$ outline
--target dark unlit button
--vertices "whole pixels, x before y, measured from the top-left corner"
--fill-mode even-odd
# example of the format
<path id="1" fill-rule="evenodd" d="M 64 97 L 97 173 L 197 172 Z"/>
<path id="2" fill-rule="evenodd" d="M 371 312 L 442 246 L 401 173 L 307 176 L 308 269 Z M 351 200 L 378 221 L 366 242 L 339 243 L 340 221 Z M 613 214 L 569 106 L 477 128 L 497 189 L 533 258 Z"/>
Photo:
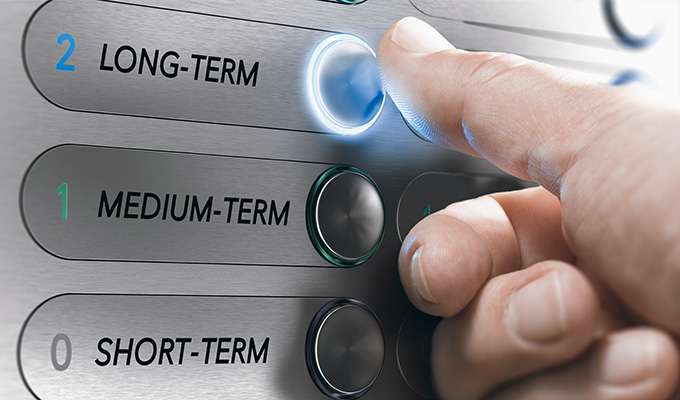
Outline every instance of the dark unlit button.
<path id="1" fill-rule="evenodd" d="M 364 173 L 357 168 L 346 166 L 338 166 L 325 171 L 314 184 L 308 198 L 307 211 L 307 222 L 309 235 L 318 252 L 331 263 L 340 266 L 354 266 L 366 261 L 376 250 L 383 236 L 385 221 L 385 213 L 381 195 L 375 183 Z"/>
<path id="2" fill-rule="evenodd" d="M 623 45 L 631 49 L 644 49 L 656 43 L 663 33 L 664 27 L 664 17 L 666 12 L 665 5 L 661 1 L 635 0 L 603 0 L 604 14 L 610 29 L 618 41 Z"/>
<path id="3" fill-rule="evenodd" d="M 416 392 L 424 397 L 431 398 L 435 398 L 435 392 L 432 385 L 431 366 L 431 359 L 432 337 L 435 329 L 441 319 L 414 311 L 405 318 L 399 330 L 397 341 L 397 353 L 399 368 L 405 381 Z"/>
<path id="4" fill-rule="evenodd" d="M 317 314 L 309 328 L 307 344 L 307 358 L 310 375 L 317 387 L 329 397 L 337 399 L 355 399 L 366 393 L 373 385 L 381 371 L 384 360 L 385 346 L 382 330 L 373 312 L 364 304 L 352 299 L 341 299 L 327 304 Z"/>

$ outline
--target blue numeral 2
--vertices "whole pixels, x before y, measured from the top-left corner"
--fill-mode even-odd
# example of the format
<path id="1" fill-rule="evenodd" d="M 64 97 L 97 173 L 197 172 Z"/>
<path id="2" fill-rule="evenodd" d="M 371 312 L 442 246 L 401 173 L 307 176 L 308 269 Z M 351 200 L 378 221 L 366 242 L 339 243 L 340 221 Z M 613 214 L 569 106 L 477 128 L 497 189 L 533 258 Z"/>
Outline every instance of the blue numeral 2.
<path id="1" fill-rule="evenodd" d="M 61 45 L 65 40 L 69 42 L 69 47 L 65 54 L 61 58 L 56 65 L 56 70 L 67 71 L 75 71 L 75 66 L 71 65 L 65 65 L 65 63 L 72 54 L 75 48 L 75 39 L 69 34 L 64 33 L 59 36 L 56 42 Z"/>

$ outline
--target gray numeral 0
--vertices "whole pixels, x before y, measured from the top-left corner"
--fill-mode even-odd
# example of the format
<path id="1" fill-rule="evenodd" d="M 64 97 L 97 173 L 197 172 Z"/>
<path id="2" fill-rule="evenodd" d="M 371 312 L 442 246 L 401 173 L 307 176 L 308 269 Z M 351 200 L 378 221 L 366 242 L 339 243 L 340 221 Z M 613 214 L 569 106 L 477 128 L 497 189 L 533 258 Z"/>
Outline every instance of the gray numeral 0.
<path id="1" fill-rule="evenodd" d="M 66 370 L 69 366 L 71 361 L 72 351 L 72 347 L 70 339 L 66 334 L 60 333 L 53 338 L 51 346 L 51 359 L 53 367 L 58 371 L 62 371 Z M 60 341 L 63 341 L 66 347 L 66 356 L 64 361 L 60 364 L 57 359 L 57 346 Z"/>

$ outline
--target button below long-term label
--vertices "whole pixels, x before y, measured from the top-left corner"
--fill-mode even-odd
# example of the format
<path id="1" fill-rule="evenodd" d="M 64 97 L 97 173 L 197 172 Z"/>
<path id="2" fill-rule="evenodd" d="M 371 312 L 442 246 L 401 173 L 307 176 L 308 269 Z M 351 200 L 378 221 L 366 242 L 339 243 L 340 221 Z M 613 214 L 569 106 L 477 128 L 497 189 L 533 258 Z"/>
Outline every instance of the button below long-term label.
<path id="1" fill-rule="evenodd" d="M 19 348 L 20 369 L 28 386 L 38 399 L 92 399 L 149 398 L 178 399 L 195 398 L 198 392 L 203 400 L 229 398 L 250 399 L 259 398 L 278 399 L 321 398 L 307 373 L 305 361 L 305 343 L 307 326 L 319 308 L 332 299 L 325 298 L 285 298 L 110 295 L 62 295 L 49 300 L 37 308 L 29 318 L 22 332 Z"/>
<path id="2" fill-rule="evenodd" d="M 318 255 L 308 237 L 305 211 L 307 194 L 318 176 L 330 166 L 323 164 L 99 147 L 72 145 L 54 147 L 41 155 L 28 171 L 22 191 L 22 209 L 27 226 L 34 239 L 46 250 L 57 256 L 70 259 L 181 262 L 306 266 L 331 265 Z"/>
<path id="3" fill-rule="evenodd" d="M 232 18 L 228 15 L 194 13 L 161 7 L 148 7 L 108 0 L 52 0 L 37 11 L 28 26 L 24 43 L 24 54 L 27 70 L 35 85 L 46 98 L 59 106 L 72 110 L 143 116 L 315 132 L 327 132 L 311 112 L 304 86 L 307 63 L 315 46 L 331 33 L 322 30 Z"/>

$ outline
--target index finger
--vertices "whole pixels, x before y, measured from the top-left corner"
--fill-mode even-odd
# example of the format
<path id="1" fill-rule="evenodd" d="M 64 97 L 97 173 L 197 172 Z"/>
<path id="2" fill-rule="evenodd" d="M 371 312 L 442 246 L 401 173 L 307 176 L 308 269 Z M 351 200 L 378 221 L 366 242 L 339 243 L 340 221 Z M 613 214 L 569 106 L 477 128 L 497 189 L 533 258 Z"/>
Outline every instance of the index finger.
<path id="1" fill-rule="evenodd" d="M 624 106 L 624 90 L 581 81 L 558 69 L 513 55 L 493 53 L 472 53 L 456 49 L 433 28 L 418 19 L 408 17 L 396 23 L 385 33 L 378 47 L 378 61 L 388 92 L 408 122 L 423 135 L 433 141 L 475 155 L 482 156 L 506 171 L 521 178 L 534 180 L 558 196 L 561 178 L 581 151 L 622 121 Z"/>

